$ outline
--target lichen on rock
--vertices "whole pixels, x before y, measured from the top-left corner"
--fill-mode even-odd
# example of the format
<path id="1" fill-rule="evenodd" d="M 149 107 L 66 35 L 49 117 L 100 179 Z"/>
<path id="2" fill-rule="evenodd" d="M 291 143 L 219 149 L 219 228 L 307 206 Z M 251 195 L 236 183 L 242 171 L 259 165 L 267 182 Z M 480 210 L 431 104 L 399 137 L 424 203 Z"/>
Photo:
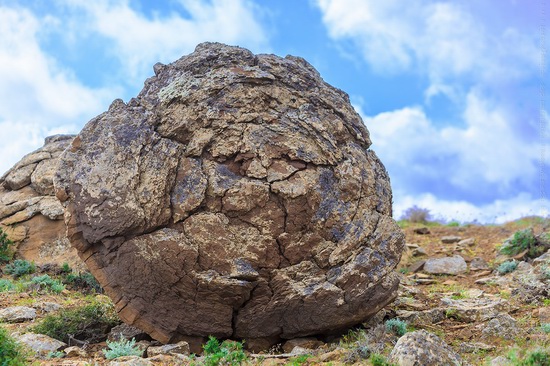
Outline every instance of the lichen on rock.
<path id="1" fill-rule="evenodd" d="M 369 134 L 345 93 L 325 83 L 315 69 L 303 59 L 291 56 L 255 55 L 246 49 L 204 42 L 194 52 L 168 65 L 155 65 L 155 75 L 147 80 L 141 93 L 127 103 L 115 100 L 108 111 L 91 120 L 61 156 L 61 166 L 54 180 L 57 197 L 65 203 L 69 240 L 114 302 L 121 318 L 163 342 L 173 342 L 195 336 L 279 339 L 332 332 L 367 320 L 395 297 L 399 278 L 394 272 L 404 245 L 404 235 L 391 217 L 391 191 L 388 174 L 370 146 Z"/>

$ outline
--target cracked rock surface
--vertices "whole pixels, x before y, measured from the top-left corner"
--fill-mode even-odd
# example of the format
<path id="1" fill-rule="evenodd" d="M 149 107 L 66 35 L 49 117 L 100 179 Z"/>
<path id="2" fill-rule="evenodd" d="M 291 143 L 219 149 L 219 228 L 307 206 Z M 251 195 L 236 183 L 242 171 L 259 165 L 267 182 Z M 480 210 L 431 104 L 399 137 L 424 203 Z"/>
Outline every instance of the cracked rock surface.
<path id="1" fill-rule="evenodd" d="M 106 112 L 91 120 L 61 157 L 61 165 L 54 180 L 57 196 L 65 205 L 69 240 L 115 303 L 121 319 L 165 343 L 201 336 L 280 339 L 327 333 L 363 322 L 395 298 L 399 279 L 393 269 L 399 261 L 405 237 L 391 217 L 391 190 L 386 170 L 371 149 L 369 134 L 345 93 L 325 83 L 315 69 L 303 59 L 291 56 L 255 55 L 246 49 L 204 42 L 193 53 L 167 65 L 155 64 L 155 76 L 148 79 L 139 95 L 126 104 L 117 99 Z"/>
<path id="2" fill-rule="evenodd" d="M 46 138 L 44 146 L 26 155 L 9 170 L 0 177 L 0 229 L 7 234 L 9 239 L 15 243 L 15 253 L 17 258 L 33 261 L 39 265 L 67 262 L 73 268 L 78 269 L 83 268 L 83 264 L 69 242 L 65 234 L 65 225 L 63 221 L 64 208 L 54 194 L 53 178 L 58 166 L 58 160 L 61 153 L 72 141 L 75 135 L 54 135 Z"/>

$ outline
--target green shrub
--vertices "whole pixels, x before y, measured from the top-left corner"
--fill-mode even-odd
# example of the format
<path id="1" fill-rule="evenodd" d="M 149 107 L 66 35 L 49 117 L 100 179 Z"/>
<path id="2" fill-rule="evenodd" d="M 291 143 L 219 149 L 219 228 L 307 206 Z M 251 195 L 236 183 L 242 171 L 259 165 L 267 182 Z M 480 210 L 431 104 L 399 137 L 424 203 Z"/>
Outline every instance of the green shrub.
<path id="1" fill-rule="evenodd" d="M 452 221 L 448 223 L 447 222 L 446 226 L 451 227 L 459 227 L 460 225 L 460 223 L 456 221 Z"/>
<path id="2" fill-rule="evenodd" d="M 72 270 L 69 265 L 69 264 L 65 262 L 65 264 L 64 262 L 61 268 L 61 272 L 64 273 L 71 273 L 72 271 Z"/>
<path id="3" fill-rule="evenodd" d="M 31 274 L 36 271 L 36 267 L 34 262 L 30 262 L 26 260 L 17 259 L 12 263 L 7 264 L 4 269 L 4 273 L 8 274 L 16 278 L 20 277 L 26 274 Z"/>
<path id="4" fill-rule="evenodd" d="M 15 289 L 15 285 L 8 279 L 0 279 L 0 292 L 4 292 L 11 291 Z"/>
<path id="5" fill-rule="evenodd" d="M 540 255 L 545 251 L 545 247 L 543 245 L 539 245 L 532 229 L 528 227 L 528 229 L 518 231 L 514 233 L 513 237 L 505 242 L 500 249 L 500 252 L 507 255 L 516 255 L 526 250 L 527 250 L 527 256 L 532 258 L 536 257 Z"/>
<path id="6" fill-rule="evenodd" d="M 82 272 L 80 273 L 69 273 L 64 277 L 63 282 L 68 285 L 73 289 L 78 290 L 83 290 L 98 293 L 104 293 L 102 288 L 93 275 L 89 272 Z"/>
<path id="7" fill-rule="evenodd" d="M 391 332 L 400 337 L 404 335 L 407 331 L 407 323 L 404 321 L 397 318 L 393 318 L 395 319 L 390 319 L 385 322 L 385 326 L 387 331 Z"/>
<path id="8" fill-rule="evenodd" d="M 62 351 L 51 351 L 47 354 L 46 358 L 49 359 L 57 358 L 61 358 L 65 357 L 65 353 Z"/>
<path id="9" fill-rule="evenodd" d="M 370 359 L 372 365 L 377 366 L 396 366 L 393 364 L 389 363 L 385 357 L 379 354 L 373 354 Z"/>
<path id="10" fill-rule="evenodd" d="M 228 365 L 239 365 L 246 360 L 246 356 L 243 350 L 243 346 L 241 342 L 227 341 L 227 340 L 220 343 L 215 337 L 210 336 L 206 344 L 203 346 L 204 354 L 203 364 L 207 366 Z"/>
<path id="11" fill-rule="evenodd" d="M 12 258 L 13 254 L 10 249 L 10 245 L 14 244 L 13 243 L 12 241 L 8 239 L 7 235 L 0 227 L 0 263 L 5 262 L 9 262 Z"/>
<path id="12" fill-rule="evenodd" d="M 25 355 L 23 350 L 21 346 L 11 337 L 9 335 L 6 329 L 0 326 L 0 366 L 23 366 L 27 364 Z"/>
<path id="13" fill-rule="evenodd" d="M 550 323 L 543 323 L 542 325 L 541 323 L 541 328 L 544 333 L 550 333 Z"/>
<path id="14" fill-rule="evenodd" d="M 550 366 L 550 354 L 548 351 L 539 349 L 530 351 L 526 353 L 525 357 L 521 358 L 518 355 L 518 349 L 513 349 L 509 351 L 506 357 L 511 361 L 511 366 Z"/>
<path id="15" fill-rule="evenodd" d="M 65 288 L 63 284 L 59 280 L 53 279 L 48 275 L 46 273 L 45 275 L 34 277 L 30 282 L 31 286 L 32 286 L 38 291 L 43 290 L 50 291 L 56 293 L 62 292 Z"/>
<path id="16" fill-rule="evenodd" d="M 499 265 L 498 269 L 497 267 L 497 272 L 502 275 L 513 272 L 517 267 L 518 265 L 519 264 L 515 261 L 508 261 Z"/>
<path id="17" fill-rule="evenodd" d="M 105 340 L 109 330 L 120 322 L 111 303 L 107 303 L 95 301 L 91 304 L 73 309 L 66 309 L 62 310 L 56 314 L 48 315 L 37 325 L 32 330 L 33 332 L 46 335 L 64 342 L 68 343 L 70 336 L 83 341 L 88 341 L 95 343 Z"/>
<path id="18" fill-rule="evenodd" d="M 106 342 L 109 349 L 103 350 L 104 355 L 108 359 L 114 359 L 118 357 L 127 356 L 137 356 L 141 357 L 143 355 L 143 351 L 138 348 L 135 344 L 135 338 L 130 341 L 125 340 L 117 341 L 112 341 L 114 342 L 108 341 Z"/>

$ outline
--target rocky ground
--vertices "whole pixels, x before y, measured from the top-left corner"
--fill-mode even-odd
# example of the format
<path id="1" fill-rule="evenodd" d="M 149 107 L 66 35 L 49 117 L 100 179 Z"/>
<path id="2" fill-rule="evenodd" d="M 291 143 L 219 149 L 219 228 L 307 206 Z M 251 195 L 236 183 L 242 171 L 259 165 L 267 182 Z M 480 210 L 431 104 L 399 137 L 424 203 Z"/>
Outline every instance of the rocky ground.
<path id="1" fill-rule="evenodd" d="M 550 219 L 535 218 L 524 219 L 501 225 L 470 225 L 400 222 L 407 239 L 407 249 L 398 268 L 403 275 L 398 298 L 368 323 L 344 334 L 321 339 L 297 339 L 275 347 L 267 354 L 240 353 L 239 344 L 226 342 L 220 346 L 210 344 L 212 350 L 209 357 L 187 358 L 189 349 L 184 342 L 171 350 L 151 347 L 160 346 L 145 340 L 138 341 L 139 346 L 147 349 L 148 358 L 132 357 L 107 361 L 102 351 L 108 347 L 105 342 L 82 342 L 71 338 L 69 344 L 77 348 L 67 349 L 65 344 L 43 339 L 33 340 L 29 330 L 43 322 L 46 316 L 97 303 L 112 317 L 109 299 L 93 291 L 83 283 L 66 281 L 71 270 L 57 266 L 37 268 L 38 272 L 15 279 L 4 273 L 0 280 L 0 325 L 22 343 L 28 344 L 36 350 L 42 348 L 38 353 L 28 351 L 26 363 L 37 365 L 151 365 L 206 364 L 230 364 L 229 357 L 253 364 L 340 364 L 389 365 L 390 361 L 402 365 L 417 364 L 525 365 L 550 365 L 550 259 L 549 254 L 523 252 L 508 256 L 501 254 L 499 248 L 505 240 L 521 229 L 532 228 L 535 235 L 550 231 Z M 55 285 L 33 284 L 31 278 L 45 274 L 65 284 L 66 288 L 55 294 Z M 141 340 L 139 332 L 117 328 L 122 333 Z M 94 334 L 108 333 L 96 324 L 90 324 Z M 7 282 L 14 286 L 7 291 Z M 504 262 L 516 263 L 502 266 Z"/>

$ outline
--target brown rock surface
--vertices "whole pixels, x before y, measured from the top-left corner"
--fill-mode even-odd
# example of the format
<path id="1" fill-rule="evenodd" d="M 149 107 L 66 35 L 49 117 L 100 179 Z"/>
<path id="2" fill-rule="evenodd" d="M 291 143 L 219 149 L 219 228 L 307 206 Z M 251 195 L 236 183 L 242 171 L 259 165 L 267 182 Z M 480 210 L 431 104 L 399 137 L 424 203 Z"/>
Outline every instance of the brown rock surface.
<path id="1" fill-rule="evenodd" d="M 146 81 L 143 91 L 127 104 L 117 99 L 106 112 L 91 120 L 61 157 L 61 165 L 54 180 L 57 197 L 67 204 L 66 220 L 69 239 L 114 302 L 122 320 L 144 330 L 161 342 L 174 342 L 186 337 L 289 338 L 335 331 L 367 320 L 395 297 L 399 279 L 393 270 L 399 261 L 404 244 L 403 234 L 391 217 L 391 191 L 387 172 L 370 147 L 369 134 L 345 93 L 325 83 L 314 68 L 301 58 L 291 56 L 255 55 L 241 48 L 208 43 L 199 45 L 195 52 L 169 65 L 155 65 L 155 76 Z"/>
<path id="2" fill-rule="evenodd" d="M 57 168 L 59 155 L 70 143 L 75 136 L 69 135 L 54 135 L 46 138 L 44 146 L 26 156 L 0 178 L 0 227 L 16 245 L 16 257 L 34 261 L 38 264 L 55 263 L 60 264 L 67 262 L 74 268 L 84 267 L 76 252 L 70 245 L 66 235 L 66 228 L 63 220 L 64 208 L 54 195 L 53 182 L 53 177 Z"/>

